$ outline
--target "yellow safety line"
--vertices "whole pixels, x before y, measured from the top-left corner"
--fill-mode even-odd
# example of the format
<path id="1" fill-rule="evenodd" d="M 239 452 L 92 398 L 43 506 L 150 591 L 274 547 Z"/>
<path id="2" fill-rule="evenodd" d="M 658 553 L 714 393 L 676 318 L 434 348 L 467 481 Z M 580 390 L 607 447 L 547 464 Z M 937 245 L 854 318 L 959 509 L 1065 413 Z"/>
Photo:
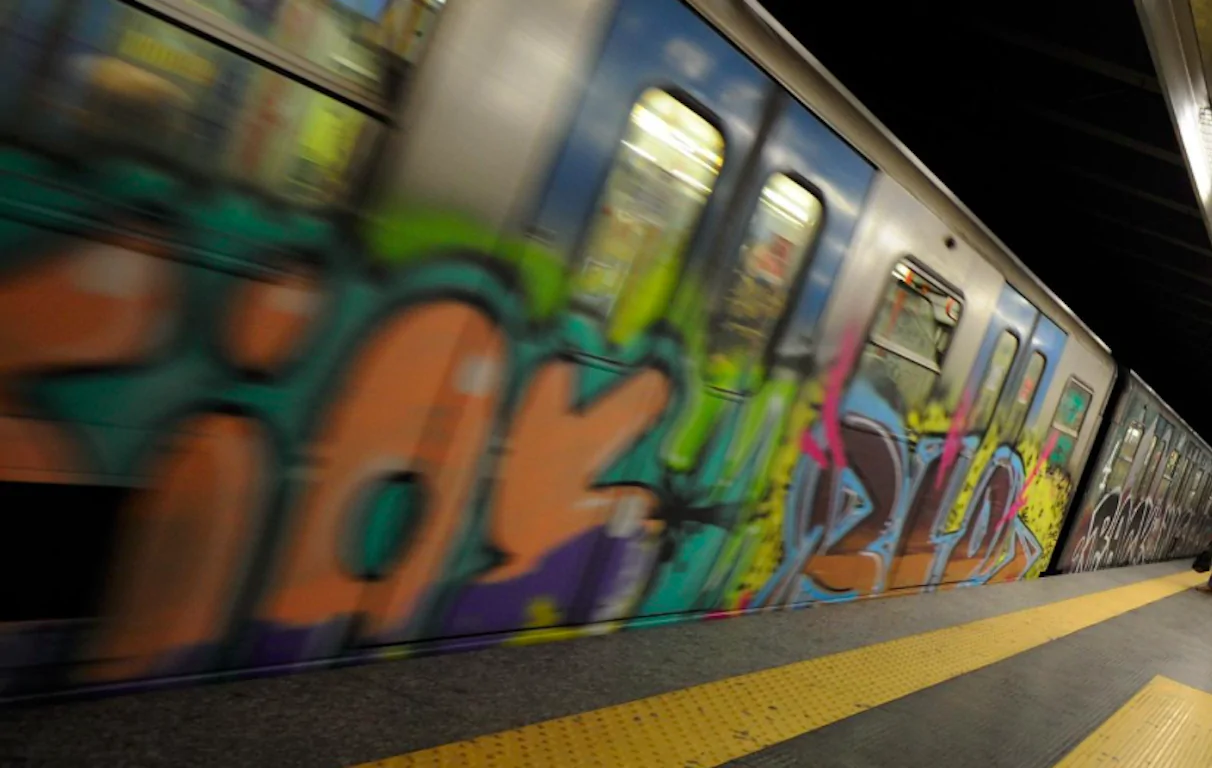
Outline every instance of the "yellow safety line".
<path id="1" fill-rule="evenodd" d="M 679 768 L 716 766 L 1005 659 L 1203 583 L 1205 576 L 1184 572 L 1033 608 L 683 689 L 656 696 L 365 764 L 362 768 L 398 768 L 428 766 L 466 766 L 571 768 L 578 766 Z"/>
<path id="2" fill-rule="evenodd" d="M 1170 768 L 1207 768 L 1212 765 L 1212 694 L 1186 686 L 1159 675 L 1143 688 L 1060 762 L 1056 768 L 1084 768 L 1095 766 Z"/>

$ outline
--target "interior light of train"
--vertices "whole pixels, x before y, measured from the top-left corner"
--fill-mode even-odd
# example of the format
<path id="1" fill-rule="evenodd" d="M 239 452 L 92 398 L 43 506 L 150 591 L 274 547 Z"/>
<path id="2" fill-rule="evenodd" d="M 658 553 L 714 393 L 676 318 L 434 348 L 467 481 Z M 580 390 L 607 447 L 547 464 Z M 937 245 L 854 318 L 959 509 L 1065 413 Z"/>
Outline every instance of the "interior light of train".
<path id="1" fill-rule="evenodd" d="M 718 154 L 701 146 L 697 141 L 671 125 L 664 119 L 643 106 L 637 104 L 632 113 L 632 121 L 644 131 L 683 154 L 712 172 L 716 174 L 723 159 Z"/>

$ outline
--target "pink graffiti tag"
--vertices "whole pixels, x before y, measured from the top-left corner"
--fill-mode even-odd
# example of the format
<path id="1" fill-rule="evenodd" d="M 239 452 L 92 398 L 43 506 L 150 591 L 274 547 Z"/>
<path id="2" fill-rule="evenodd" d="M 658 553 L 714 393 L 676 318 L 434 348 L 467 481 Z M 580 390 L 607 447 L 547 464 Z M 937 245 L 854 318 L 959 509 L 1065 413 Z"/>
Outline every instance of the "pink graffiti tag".
<path id="1" fill-rule="evenodd" d="M 808 428 L 802 433 L 801 440 L 801 449 L 802 453 L 807 454 L 814 462 L 823 467 L 827 465 L 827 457 L 823 448 L 817 442 Z"/>
<path id="2" fill-rule="evenodd" d="M 836 468 L 843 469 L 847 466 L 847 461 L 841 428 L 840 413 L 847 378 L 857 358 L 859 349 L 858 333 L 852 329 L 843 336 L 836 361 L 827 374 L 821 417 L 828 453 L 820 446 L 809 430 L 805 430 L 801 438 L 801 450 L 824 468 L 828 466 L 830 456 Z"/>
<path id="3" fill-rule="evenodd" d="M 940 489 L 952 466 L 958 457 L 961 445 L 961 437 L 973 403 L 973 391 L 969 389 L 965 391 L 951 420 L 945 440 L 942 452 L 939 471 L 936 473 L 934 486 L 936 490 Z"/>

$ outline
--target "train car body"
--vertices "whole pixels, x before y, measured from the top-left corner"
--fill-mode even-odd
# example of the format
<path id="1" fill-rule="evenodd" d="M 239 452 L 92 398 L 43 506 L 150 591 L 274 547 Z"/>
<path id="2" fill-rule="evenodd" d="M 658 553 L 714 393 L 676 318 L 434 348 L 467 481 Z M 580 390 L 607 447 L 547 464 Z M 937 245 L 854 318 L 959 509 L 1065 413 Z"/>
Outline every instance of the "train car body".
<path id="1" fill-rule="evenodd" d="M 7 512 L 0 633 L 0 694 L 13 697 L 66 688 L 139 685 L 196 674 L 239 674 L 607 632 L 623 627 L 1034 577 L 1047 567 L 1113 389 L 1117 369 L 1106 347 L 755 4 L 728 0 L 429 0 L 327 4 L 331 19 L 304 0 L 257 4 L 84 1 L 18 4 L 3 20 L 10 58 L 32 84 L 8 94 L 23 111 L 0 158 L 0 372 L 0 492 Z"/>
<path id="2" fill-rule="evenodd" d="M 1104 427 L 1106 433 L 1079 502 L 1074 508 L 1072 526 L 1063 549 L 1057 552 L 1057 571 L 1077 572 L 1191 556 L 1203 550 L 1212 538 L 1212 520 L 1209 515 L 1212 449 L 1154 392 L 1134 373 L 1130 373 L 1111 418 Z"/>

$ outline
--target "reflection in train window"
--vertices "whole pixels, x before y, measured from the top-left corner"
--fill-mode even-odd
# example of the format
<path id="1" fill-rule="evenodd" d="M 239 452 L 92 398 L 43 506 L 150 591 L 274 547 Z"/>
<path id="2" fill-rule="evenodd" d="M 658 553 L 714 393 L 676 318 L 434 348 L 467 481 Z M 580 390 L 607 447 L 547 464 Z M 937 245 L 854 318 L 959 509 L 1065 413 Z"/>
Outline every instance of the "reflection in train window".
<path id="1" fill-rule="evenodd" d="M 680 274 L 685 251 L 714 185 L 723 159 L 724 143 L 721 133 L 704 118 L 665 91 L 650 88 L 633 107 L 581 256 L 573 297 L 576 307 L 605 321 L 611 341 L 618 343 L 628 340 L 661 314 Z"/>
<path id="2" fill-rule="evenodd" d="M 1064 466 L 1069 462 L 1076 444 L 1085 417 L 1093 398 L 1093 391 L 1081 383 L 1074 377 L 1070 377 L 1057 405 L 1048 439 L 1054 446 L 1048 458 L 1050 464 L 1054 466 Z"/>
<path id="3" fill-rule="evenodd" d="M 1120 488 L 1127 477 L 1137 454 L 1145 426 L 1137 420 L 1128 424 L 1115 455 L 1114 465 L 1109 476 L 1104 484 L 1104 488 L 1109 487 L 1113 489 Z"/>
<path id="4" fill-rule="evenodd" d="M 1005 422 L 1005 429 L 1003 433 L 1010 444 L 1016 444 L 1027 417 L 1037 388 L 1046 366 L 1046 359 L 1040 352 L 1034 351 L 1031 356 L 1021 376 Z"/>
<path id="5" fill-rule="evenodd" d="M 803 263 L 821 225 L 823 209 L 821 201 L 811 192 L 784 173 L 774 173 L 764 186 L 733 269 L 726 279 L 725 293 L 713 319 L 706 379 L 711 386 L 732 391 L 743 391 L 759 365 L 770 336 L 783 313 L 799 275 Z"/>
<path id="6" fill-rule="evenodd" d="M 961 305 L 958 299 L 908 262 L 899 262 L 894 268 L 862 356 L 859 374 L 887 395 L 896 397 L 906 409 L 925 405 L 941 372 L 941 366 L 961 314 Z"/>
<path id="7" fill-rule="evenodd" d="M 989 424 L 1004 386 L 1005 381 L 1017 351 L 1019 342 L 1016 336 L 1007 330 L 1000 334 L 987 367 L 985 376 L 982 382 L 972 414 L 969 429 L 975 432 L 983 432 Z"/>

